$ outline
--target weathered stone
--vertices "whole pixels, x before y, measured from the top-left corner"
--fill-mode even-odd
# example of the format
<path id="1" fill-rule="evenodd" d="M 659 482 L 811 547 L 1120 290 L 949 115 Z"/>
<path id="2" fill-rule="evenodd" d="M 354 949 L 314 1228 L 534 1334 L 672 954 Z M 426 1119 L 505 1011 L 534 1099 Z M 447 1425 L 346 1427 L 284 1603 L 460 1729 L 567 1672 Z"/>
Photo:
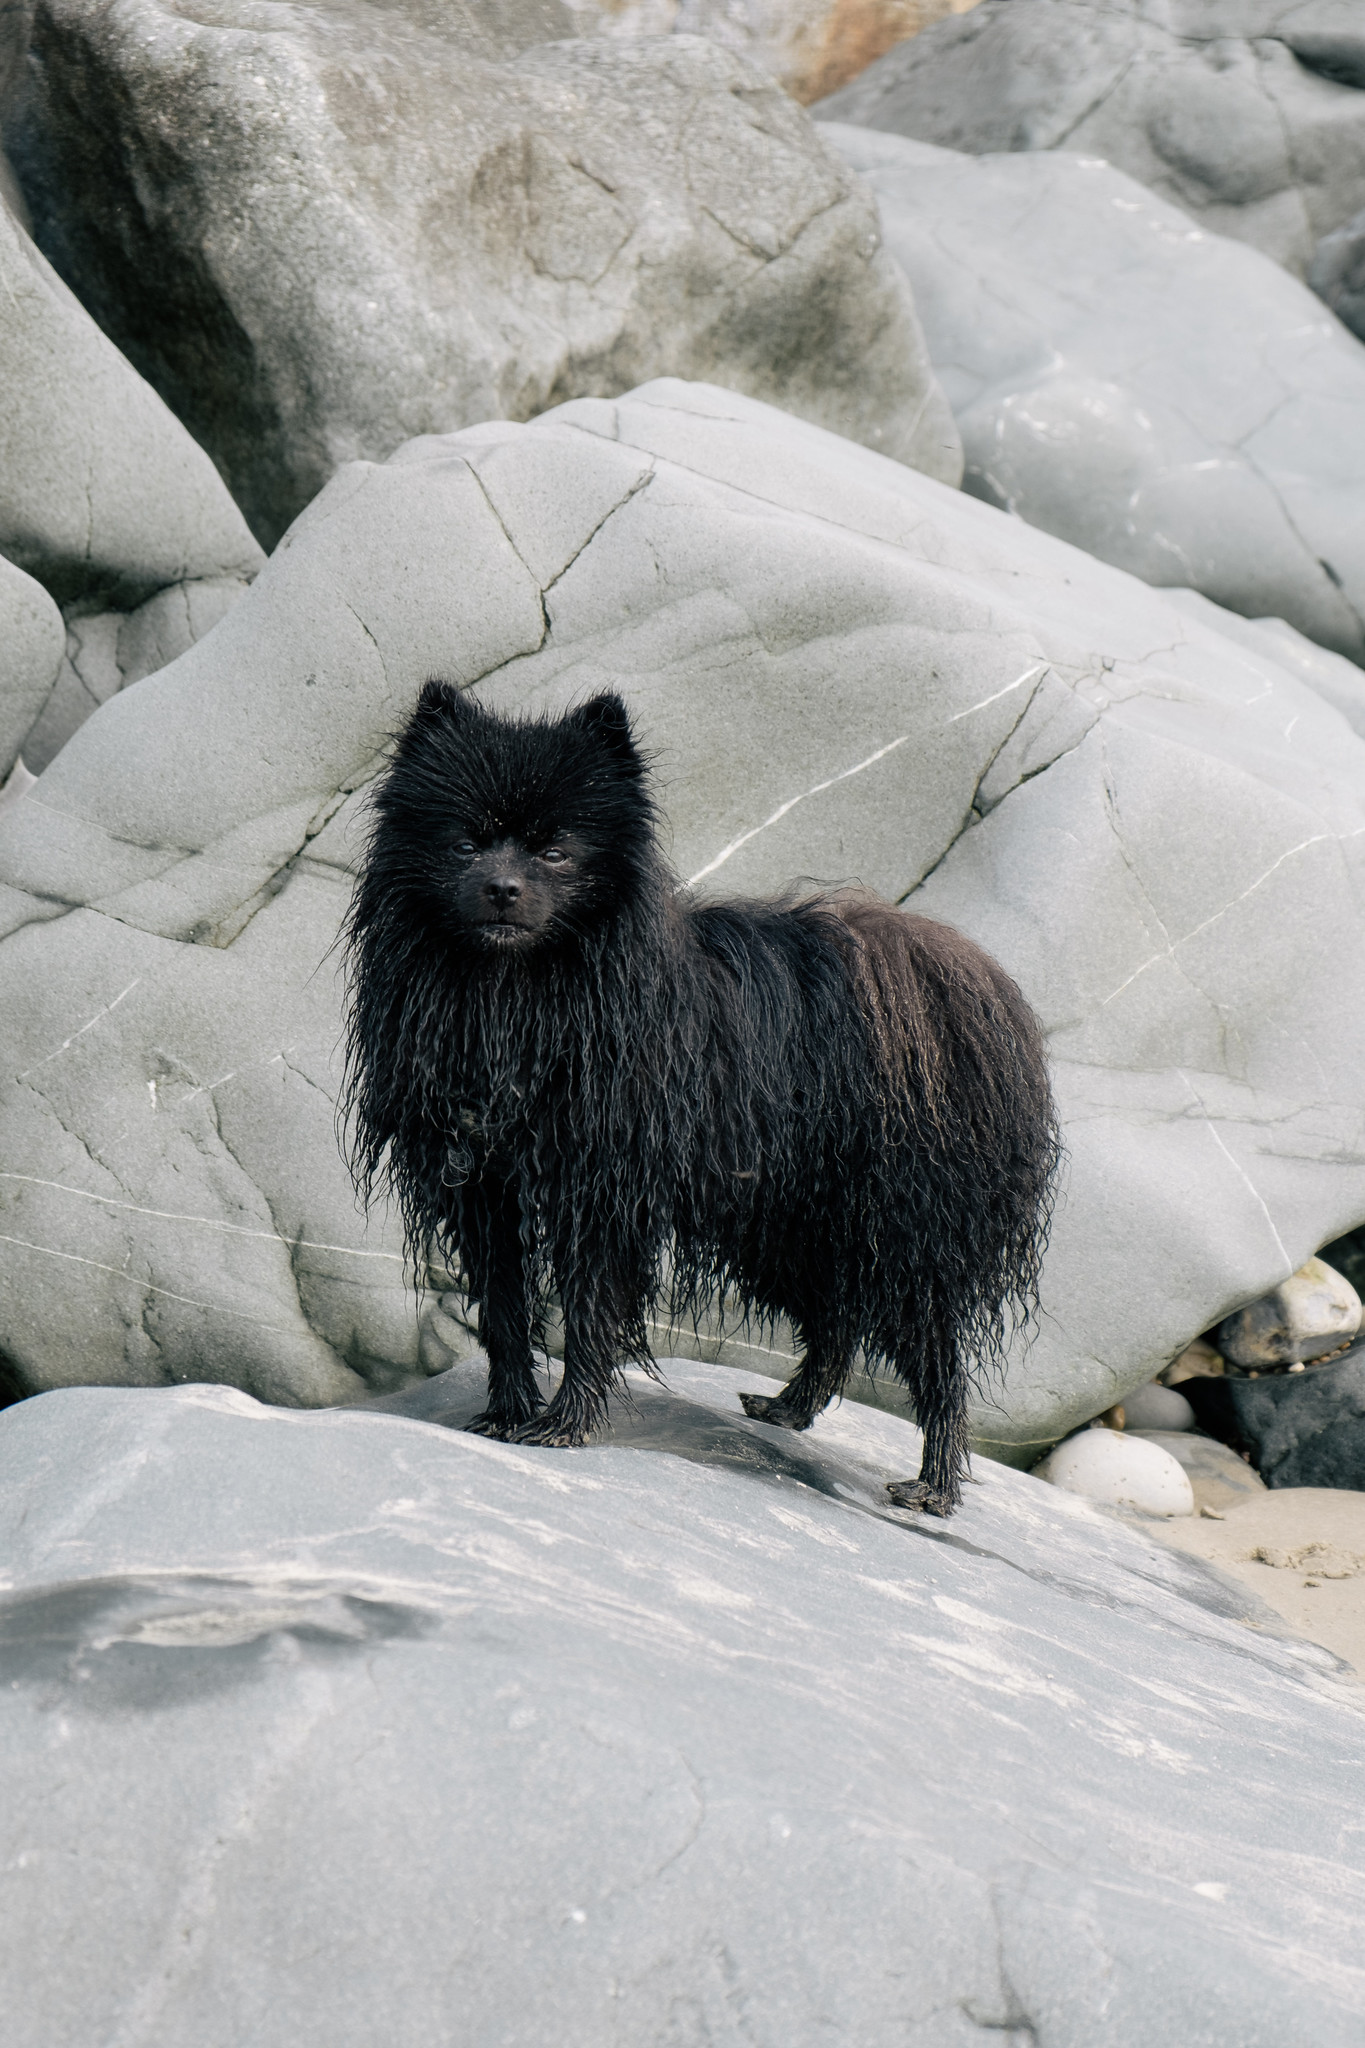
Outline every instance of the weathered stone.
<path id="1" fill-rule="evenodd" d="M 1221 1356 L 1244 1368 L 1262 1368 L 1309 1361 L 1341 1348 L 1359 1330 L 1362 1310 L 1360 1296 L 1347 1280 L 1319 1258 L 1311 1259 L 1272 1291 L 1222 1321 L 1214 1339 Z"/>
<path id="2" fill-rule="evenodd" d="M 1325 647 L 1365 662 L 1365 349 L 1294 279 L 1256 250 L 1214 234 L 1101 161 L 1067 154 L 968 156 L 857 127 L 829 125 L 823 130 L 877 192 L 887 248 L 908 273 L 932 359 L 964 437 L 965 488 L 1157 585 L 1185 585 L 1250 618 L 1274 613 Z"/>
<path id="3" fill-rule="evenodd" d="M 1194 1412 L 1186 1398 L 1175 1390 L 1154 1381 L 1139 1387 L 1123 1397 L 1125 1428 L 1135 1430 L 1181 1431 L 1191 1429 L 1194 1424 Z"/>
<path id="4" fill-rule="evenodd" d="M 1034 1475 L 1066 1491 L 1105 1505 L 1153 1516 L 1189 1515 L 1195 1510 L 1191 1484 L 1181 1464 L 1163 1448 L 1139 1437 L 1106 1427 L 1090 1427 L 1062 1442 L 1034 1468 Z"/>
<path id="5" fill-rule="evenodd" d="M 949 2048 L 1032 2037 L 1056 2048 L 1146 2048 L 1158 2041 L 1356 2048 L 1365 2013 L 1356 1931 L 1365 1908 L 1365 1861 L 1341 1814 L 1359 1771 L 1360 1712 L 1329 1654 L 1283 1635 L 1256 1596 L 1060 1491 L 985 1465 L 947 1531 L 888 1509 L 883 1484 L 919 1455 L 906 1424 L 847 1406 L 798 1439 L 746 1421 L 735 1391 L 771 1380 L 678 1366 L 672 1394 L 637 1376 L 608 1441 L 574 1455 L 518 1450 L 386 1412 L 281 1415 L 224 1389 L 61 1391 L 0 1416 L 0 1808 L 0 1989 L 12 2048 L 136 2039 L 140 2048 L 249 2042 L 252 2048 L 450 2048 L 450 2043 L 858 2043 L 860 2048 Z M 474 1370 L 429 1383 L 410 1403 L 465 1420 L 483 1397 Z"/>
<path id="6" fill-rule="evenodd" d="M 26 1386 L 217 1377 L 287 1402 L 344 1399 L 417 1372 L 417 1320 L 388 1221 L 363 1233 L 333 1133 L 341 995 L 334 946 L 378 753 L 432 673 L 475 684 L 490 705 L 555 709 L 606 683 L 624 690 L 659 769 L 672 859 L 700 891 L 770 891 L 796 876 L 849 877 L 962 925 L 1016 974 L 1047 1026 L 1070 1156 L 1044 1277 L 1044 1317 L 973 1418 L 978 1442 L 1025 1461 L 1159 1371 L 1192 1339 L 1365 1215 L 1365 993 L 1358 985 L 1365 858 L 1365 742 L 1256 635 L 1244 646 L 1137 581 L 906 467 L 736 395 L 665 380 L 618 402 L 581 401 L 531 425 L 489 424 L 340 474 L 210 638 L 100 709 L 0 823 L 0 1033 L 10 1078 L 0 1096 L 0 1228 L 5 1276 L 0 1345 Z"/>
<path id="7" fill-rule="evenodd" d="M 1358 1346 L 1340 1359 L 1296 1373 L 1253 1377 L 1229 1376 L 1185 1383 L 1185 1388 L 1203 1428 L 1239 1450 L 1246 1449 L 1267 1487 L 1320 1487 L 1365 1491 L 1365 1350 Z"/>
<path id="8" fill-rule="evenodd" d="M 40 243 L 99 319 L 213 455 L 259 534 L 271 544 L 342 462 L 387 456 L 408 437 L 494 418 L 526 418 L 578 393 L 612 394 L 661 371 L 716 378 L 957 482 L 962 456 L 950 413 L 930 371 L 905 280 L 881 250 L 872 199 L 774 83 L 738 56 L 695 38 L 543 44 L 502 65 L 474 55 L 436 9 L 313 7 L 280 17 L 238 0 L 193 20 L 161 0 L 38 0 L 27 99 L 10 124 Z"/>
<path id="9" fill-rule="evenodd" d="M 1217 232 L 1249 242 L 1299 276 L 1314 275 L 1319 245 L 1365 207 L 1365 33 L 1357 0 L 1080 0 L 986 0 L 962 21 L 943 21 L 884 57 L 821 108 L 832 117 L 974 152 L 1070 149 L 1105 158 Z"/>
<path id="10" fill-rule="evenodd" d="M 63 657 L 64 634 L 61 616 L 49 594 L 35 581 L 0 555 L 0 785 L 7 780 L 36 716 L 52 692 Z"/>

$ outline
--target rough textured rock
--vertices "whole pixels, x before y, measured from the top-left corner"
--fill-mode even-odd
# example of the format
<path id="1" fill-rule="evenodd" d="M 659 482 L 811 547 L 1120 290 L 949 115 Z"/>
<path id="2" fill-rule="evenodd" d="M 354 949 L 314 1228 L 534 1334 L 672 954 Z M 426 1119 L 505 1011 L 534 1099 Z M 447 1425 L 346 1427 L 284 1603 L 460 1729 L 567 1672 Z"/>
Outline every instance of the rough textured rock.
<path id="1" fill-rule="evenodd" d="M 1181 1464 L 1166 1449 L 1139 1436 L 1129 1437 L 1124 1431 L 1102 1427 L 1087 1428 L 1060 1444 L 1033 1469 L 1035 1476 L 1065 1491 L 1108 1506 L 1157 1517 L 1192 1514 L 1195 1506 L 1190 1482 Z"/>
<path id="2" fill-rule="evenodd" d="M 978 153 L 1066 148 L 1105 158 L 1217 232 L 1249 242 L 1301 277 L 1332 267 L 1332 253 L 1319 247 L 1365 207 L 1365 30 L 1357 0 L 988 0 L 962 21 L 944 21 L 890 52 L 844 90 L 821 104 L 831 117 Z"/>
<path id="3" fill-rule="evenodd" d="M 1242 1367 L 1272 1367 L 1313 1360 L 1342 1348 L 1360 1330 L 1361 1300 L 1349 1280 L 1316 1257 L 1267 1294 L 1221 1321 L 1214 1340 L 1221 1355 Z"/>
<path id="4" fill-rule="evenodd" d="M 64 655 L 65 637 L 61 614 L 45 589 L 0 554 L 0 785 L 7 779 L 33 722 L 53 691 Z"/>
<path id="5" fill-rule="evenodd" d="M 1365 348 L 1267 256 L 1214 234 L 1101 161 L 1069 154 L 968 156 L 857 127 L 830 125 L 823 130 L 877 192 L 887 248 L 908 273 L 933 362 L 964 437 L 965 488 L 1155 584 L 1187 585 L 1252 618 L 1275 613 L 1324 646 L 1365 661 Z"/>
<path id="6" fill-rule="evenodd" d="M 207 641 L 103 707 L 0 823 L 0 1006 L 8 1079 L 0 1098 L 0 1229 L 6 1278 L 0 1346 L 25 1386 L 217 1377 L 278 1400 L 332 1401 L 417 1370 L 417 1324 L 390 1234 L 363 1236 L 332 1132 L 340 993 L 333 944 L 346 903 L 364 782 L 429 674 L 474 684 L 491 705 L 557 707 L 604 683 L 623 689 L 657 760 L 674 864 L 703 891 L 770 890 L 798 875 L 850 877 L 961 924 L 1016 973 L 1049 1029 L 1070 1158 L 1046 1267 L 1042 1327 L 976 1413 L 978 1439 L 1023 1461 L 1163 1368 L 1189 1341 L 1365 1215 L 1365 1004 L 1360 987 L 1365 742 L 1255 634 L 1243 646 L 1129 577 L 916 472 L 739 396 L 666 380 L 618 402 L 580 401 L 528 426 L 494 424 L 342 472 Z"/>
<path id="7" fill-rule="evenodd" d="M 13 2048 L 71 2048 L 127 2037 L 149 2048 L 372 2048 L 558 2042 L 569 2048 L 701 2040 L 760 2048 L 957 2048 L 1000 2037 L 1066 2048 L 1146 2048 L 1154 2041 L 1356 2048 L 1365 2011 L 1358 1933 L 1365 1893 L 1359 1834 L 1341 1825 L 1361 1769 L 1356 1693 L 1325 1652 L 1280 1638 L 1254 1595 L 1027 1477 L 986 1467 L 947 1531 L 884 1508 L 883 1481 L 915 1458 L 915 1433 L 893 1419 L 846 1408 L 797 1440 L 746 1422 L 734 1390 L 772 1382 L 697 1367 L 669 1395 L 636 1378 L 637 1407 L 610 1443 L 571 1455 L 518 1451 L 387 1413 L 282 1416 L 225 1390 L 59 1392 L 0 1417 L 0 1764 L 8 1846 L 0 1879 L 0 1969 Z M 459 1422 L 482 1398 L 474 1376 L 426 1388 L 422 1406 Z"/>
<path id="8" fill-rule="evenodd" d="M 576 0 L 564 0 L 563 10 L 575 27 L 556 31 L 626 36 L 697 33 L 741 52 L 770 72 L 793 97 L 805 104 L 837 90 L 893 46 L 947 15 L 967 12 L 977 0 Z"/>
<path id="9" fill-rule="evenodd" d="M 386 457 L 407 437 L 493 418 L 526 418 L 575 394 L 614 393 L 658 372 L 715 377 L 956 482 L 962 470 L 956 428 L 929 368 L 905 280 L 880 249 L 873 202 L 790 100 L 752 64 L 699 38 L 543 44 L 502 65 L 473 55 L 435 9 L 328 6 L 285 12 L 231 0 L 196 20 L 157 0 L 40 0 L 13 149 L 42 245 L 98 318 L 216 459 L 258 534 L 269 544 L 345 460 Z"/>
<path id="10" fill-rule="evenodd" d="M 1365 1348 L 1357 1345 L 1341 1359 L 1307 1369 L 1300 1375 L 1281 1374 L 1251 1378 L 1229 1376 L 1184 1383 L 1202 1427 L 1239 1450 L 1247 1450 L 1267 1487 L 1321 1487 L 1365 1491 Z"/>
<path id="11" fill-rule="evenodd" d="M 0 376 L 6 399 L 0 410 L 0 552 L 42 584 L 68 614 L 72 636 L 66 659 L 41 657 L 47 683 L 39 695 L 19 680 L 29 656 L 7 636 L 0 658 L 0 760 L 11 737 L 9 707 L 21 694 L 30 709 L 13 745 L 33 769 L 41 768 L 105 694 L 187 648 L 244 588 L 264 558 L 211 462 L 93 321 L 39 253 L 8 206 L 0 198 Z M 111 644 L 100 687 L 92 684 L 81 656 L 96 632 Z M 126 635 L 126 659 L 115 644 Z"/>

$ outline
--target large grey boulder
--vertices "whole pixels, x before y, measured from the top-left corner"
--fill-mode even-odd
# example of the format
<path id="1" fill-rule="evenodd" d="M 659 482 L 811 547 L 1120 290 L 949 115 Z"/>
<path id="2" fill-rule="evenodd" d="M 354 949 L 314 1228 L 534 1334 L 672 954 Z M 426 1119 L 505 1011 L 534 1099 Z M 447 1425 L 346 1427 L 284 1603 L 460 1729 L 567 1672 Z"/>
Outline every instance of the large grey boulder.
<path id="1" fill-rule="evenodd" d="M 285 1416 L 224 1389 L 61 1391 L 0 1415 L 0 1805 L 0 1980 L 11 2047 L 336 2048 L 717 2043 L 727 2048 L 965 2048 L 984 2039 L 1062 2047 L 1356 2048 L 1365 2019 L 1360 1831 L 1342 1825 L 1360 1769 L 1360 1696 L 1327 1652 L 1282 1638 L 1254 1594 L 1028 1477 L 984 1465 L 951 1527 L 926 1526 L 885 1506 L 884 1480 L 915 1464 L 917 1433 L 897 1420 L 846 1407 L 797 1440 L 745 1420 L 735 1392 L 772 1381 L 680 1367 L 671 1394 L 638 1377 L 609 1442 L 574 1454 L 517 1450 L 389 1412 Z M 413 1405 L 458 1425 L 480 1402 L 477 1380 L 452 1374 Z"/>
<path id="2" fill-rule="evenodd" d="M 28 63 L 8 129 L 40 243 L 97 318 L 213 455 L 257 533 L 270 545 L 342 462 L 386 457 L 406 438 L 490 418 L 524 419 L 576 394 L 612 394 L 659 372 L 716 378 L 956 482 L 962 460 L 952 417 L 930 373 L 905 280 L 880 249 L 874 203 L 795 105 L 752 63 L 695 37 L 541 44 L 502 64 L 481 56 L 435 8 L 322 6 L 283 12 L 233 0 L 196 19 L 162 0 L 38 0 Z"/>
<path id="3" fill-rule="evenodd" d="M 184 650 L 239 596 L 264 559 L 213 464 L 63 284 L 0 196 L 0 554 L 42 584 L 66 613 L 72 634 L 65 661 L 59 653 L 14 745 L 34 770 L 45 766 L 78 723 L 114 690 Z M 26 654 L 8 635 L 0 646 L 0 700 L 11 706 L 23 694 Z M 0 729 L 0 757 L 9 732 Z"/>
<path id="4" fill-rule="evenodd" d="M 1223 1315 L 1265 1291 L 1365 1215 L 1365 989 L 1362 985 L 1365 741 L 1279 654 L 1276 635 L 1195 600 L 1193 610 L 1013 518 L 887 459 L 731 393 L 664 380 L 618 402 L 581 400 L 525 427 L 502 423 L 413 443 L 386 465 L 353 464 L 333 481 L 212 637 L 97 712 L 0 824 L 0 1035 L 9 1063 L 0 1101 L 0 1345 L 24 1387 L 220 1378 L 265 1398 L 306 1404 L 355 1397 L 419 1371 L 416 1321 L 390 1220 L 361 1230 L 332 1130 L 341 1000 L 335 954 L 369 776 L 428 675 L 476 684 L 490 705 L 559 707 L 604 683 L 623 689 L 657 758 L 674 863 L 701 891 L 767 891 L 797 876 L 852 877 L 962 925 L 1015 972 L 1048 1027 L 1071 1159 L 1045 1272 L 1042 1328 L 976 1412 L 977 1440 L 1022 1461 L 1147 1379 Z"/>
<path id="5" fill-rule="evenodd" d="M 1357 0 L 985 0 L 961 20 L 943 21 L 891 51 L 820 108 L 827 116 L 972 152 L 1066 149 L 1102 156 L 1215 231 L 1247 241 L 1301 276 L 1329 284 L 1341 264 L 1322 243 L 1365 208 L 1365 23 Z M 1350 318 L 1353 303 L 1340 298 L 1339 311 Z"/>
<path id="6" fill-rule="evenodd" d="M 908 273 L 935 369 L 953 406 L 965 447 L 965 488 L 1155 584 L 1188 585 L 1242 614 L 1279 616 L 1329 648 L 1365 661 L 1365 348 L 1306 289 L 1258 251 L 1195 227 L 1190 218 L 1099 160 L 1062 153 L 971 156 L 853 126 L 831 124 L 823 130 L 877 193 L 887 248 Z"/>

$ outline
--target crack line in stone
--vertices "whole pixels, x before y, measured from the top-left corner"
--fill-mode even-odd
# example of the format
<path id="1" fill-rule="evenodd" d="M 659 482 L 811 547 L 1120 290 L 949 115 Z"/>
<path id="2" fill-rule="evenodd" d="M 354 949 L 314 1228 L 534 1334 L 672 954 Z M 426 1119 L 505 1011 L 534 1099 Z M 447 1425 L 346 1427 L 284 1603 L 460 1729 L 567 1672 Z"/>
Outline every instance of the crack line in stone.
<path id="1" fill-rule="evenodd" d="M 751 840 L 776 823 L 800 803 L 865 770 L 906 743 L 911 735 L 905 734 L 886 744 L 858 764 L 815 785 L 784 802 L 763 822 L 740 835 L 721 850 L 717 856 L 688 880 L 687 886 L 691 888 L 725 864 L 731 856 Z"/>
<path id="2" fill-rule="evenodd" d="M 95 1191 L 77 1189 L 68 1185 L 13 1171 L 0 1171 L 0 1178 L 43 1187 L 158 1220 L 170 1220 L 202 1225 L 227 1233 L 283 1245 L 287 1249 L 311 1249 L 402 1264 L 401 1254 L 284 1237 L 279 1231 L 268 1232 L 230 1224 L 221 1220 L 179 1212 L 165 1212 L 107 1197 Z"/>

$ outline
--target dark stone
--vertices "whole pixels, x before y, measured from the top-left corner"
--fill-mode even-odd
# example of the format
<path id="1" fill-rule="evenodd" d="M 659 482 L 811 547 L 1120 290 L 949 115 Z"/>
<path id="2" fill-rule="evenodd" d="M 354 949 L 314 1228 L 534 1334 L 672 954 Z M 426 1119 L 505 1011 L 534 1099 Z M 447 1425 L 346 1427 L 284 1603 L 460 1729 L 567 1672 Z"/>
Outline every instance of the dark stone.
<path id="1" fill-rule="evenodd" d="M 1230 1376 L 1192 1379 L 1180 1386 L 1194 1407 L 1201 1427 L 1239 1451 L 1247 1451 L 1268 1488 L 1307 1486 L 1365 1490 L 1365 1343 L 1328 1365 L 1308 1368 L 1301 1374 L 1265 1374 L 1255 1379 Z"/>

